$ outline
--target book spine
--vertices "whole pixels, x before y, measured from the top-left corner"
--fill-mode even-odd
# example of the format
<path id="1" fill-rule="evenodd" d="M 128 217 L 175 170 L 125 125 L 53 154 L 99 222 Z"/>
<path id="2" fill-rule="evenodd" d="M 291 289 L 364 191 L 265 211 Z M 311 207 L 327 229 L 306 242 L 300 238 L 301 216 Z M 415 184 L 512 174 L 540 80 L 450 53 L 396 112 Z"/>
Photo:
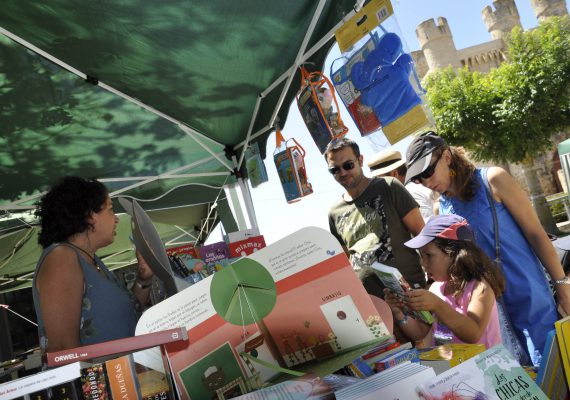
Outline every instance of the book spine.
<path id="1" fill-rule="evenodd" d="M 104 365 L 100 363 L 81 369 L 81 377 L 82 391 L 84 400 L 108 400 L 112 397 L 109 396 L 109 388 Z"/>
<path id="2" fill-rule="evenodd" d="M 50 367 L 62 365 L 78 361 L 88 360 L 100 357 L 108 356 L 133 352 L 164 344 L 188 339 L 186 328 L 175 328 L 146 334 L 120 339 L 70 349 L 56 352 L 47 353 L 47 363 Z"/>
<path id="3" fill-rule="evenodd" d="M 407 350 L 401 354 L 394 357 L 388 360 L 384 361 L 375 362 L 375 368 L 376 372 L 379 372 L 397 365 L 407 361 L 415 362 L 419 362 L 419 354 L 416 348 Z"/>
<path id="4" fill-rule="evenodd" d="M 136 374 L 134 368 L 134 362 L 131 355 L 129 355 L 110 360 L 105 362 L 105 366 L 109 383 L 111 393 L 114 400 L 137 400 L 140 396 L 138 388 L 137 389 Z"/>
<path id="5" fill-rule="evenodd" d="M 556 322 L 555 321 L 555 326 L 561 358 L 563 365 L 567 384 L 570 385 L 570 316 L 568 316 Z"/>

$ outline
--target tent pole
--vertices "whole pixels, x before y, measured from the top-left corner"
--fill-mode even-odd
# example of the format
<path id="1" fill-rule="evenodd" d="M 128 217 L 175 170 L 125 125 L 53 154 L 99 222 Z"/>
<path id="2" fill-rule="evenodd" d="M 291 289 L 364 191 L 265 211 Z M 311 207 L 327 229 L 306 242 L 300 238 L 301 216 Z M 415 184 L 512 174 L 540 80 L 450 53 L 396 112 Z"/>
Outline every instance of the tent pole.
<path id="1" fill-rule="evenodd" d="M 243 201 L 247 212 L 250 227 L 257 230 L 259 228 L 258 225 L 252 200 L 248 185 L 247 185 L 242 177 L 238 175 L 237 182 L 239 187 L 242 194 Z M 235 155 L 233 155 L 232 160 L 237 169 L 237 159 Z"/>

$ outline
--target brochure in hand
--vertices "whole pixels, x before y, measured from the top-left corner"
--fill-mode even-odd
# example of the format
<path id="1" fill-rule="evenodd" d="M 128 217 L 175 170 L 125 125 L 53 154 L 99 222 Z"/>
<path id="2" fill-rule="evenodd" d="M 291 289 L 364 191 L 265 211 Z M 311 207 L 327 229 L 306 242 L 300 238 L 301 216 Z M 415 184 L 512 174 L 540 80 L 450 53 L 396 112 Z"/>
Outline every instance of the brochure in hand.
<path id="1" fill-rule="evenodd" d="M 412 288 L 402 275 L 398 269 L 382 264 L 378 262 L 374 262 L 371 266 L 374 271 L 384 285 L 398 295 L 403 297 L 405 292 L 412 290 Z M 404 312 L 417 319 L 431 325 L 433 322 L 433 315 L 428 311 L 424 311 L 404 310 Z"/>

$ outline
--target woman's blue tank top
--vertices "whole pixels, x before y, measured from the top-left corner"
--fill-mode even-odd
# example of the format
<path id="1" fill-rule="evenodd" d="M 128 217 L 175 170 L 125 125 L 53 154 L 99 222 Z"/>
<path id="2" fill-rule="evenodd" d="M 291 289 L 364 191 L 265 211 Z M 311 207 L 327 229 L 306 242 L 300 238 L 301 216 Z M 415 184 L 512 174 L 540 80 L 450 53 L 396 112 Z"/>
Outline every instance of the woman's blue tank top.
<path id="1" fill-rule="evenodd" d="M 539 351 L 543 350 L 547 333 L 552 330 L 557 319 L 556 306 L 541 264 L 522 232 L 519 226 L 503 203 L 494 201 L 499 227 L 500 251 L 502 266 L 506 281 L 506 289 L 504 295 L 504 301 L 516 333 L 522 344 L 526 342 L 522 329 L 527 329 L 535 346 Z M 475 233 L 476 242 L 493 261 L 496 257 L 495 250 L 495 235 L 492 211 L 487 198 L 482 174 L 487 174 L 487 169 L 476 169 L 475 176 L 478 187 L 475 197 L 469 201 L 463 201 L 457 198 L 440 197 L 440 214 L 455 214 L 466 218 Z"/>
<path id="2" fill-rule="evenodd" d="M 114 276 L 96 255 L 95 259 L 96 263 L 105 274 L 105 277 L 83 258 L 79 254 L 77 250 L 73 249 L 76 253 L 84 276 L 84 292 L 82 302 L 80 330 L 80 341 L 81 345 L 93 344 L 126 337 L 133 336 L 135 331 L 136 321 L 135 301 L 132 295 Z M 37 264 L 33 280 L 32 291 L 37 318 L 40 338 L 40 346 L 43 348 L 47 347 L 47 340 L 40 305 L 40 295 L 36 286 L 36 278 L 45 258 L 55 247 L 66 244 L 60 243 L 50 245 L 44 250 Z"/>

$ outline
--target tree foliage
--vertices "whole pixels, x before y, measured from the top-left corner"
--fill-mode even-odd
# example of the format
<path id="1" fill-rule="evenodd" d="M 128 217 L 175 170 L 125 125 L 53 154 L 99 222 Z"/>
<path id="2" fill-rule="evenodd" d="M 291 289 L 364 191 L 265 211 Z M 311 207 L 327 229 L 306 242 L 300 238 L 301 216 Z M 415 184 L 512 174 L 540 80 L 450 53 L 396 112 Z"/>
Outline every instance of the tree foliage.
<path id="1" fill-rule="evenodd" d="M 553 17 L 532 30 L 526 31 L 516 27 L 507 40 L 507 61 L 485 75 L 477 72 L 470 72 L 465 68 L 458 71 L 449 68 L 429 75 L 426 81 L 427 99 L 433 113 L 439 133 L 451 144 L 464 146 L 479 160 L 499 162 L 519 162 L 536 155 L 551 147 L 552 135 L 570 126 L 570 17 Z"/>

